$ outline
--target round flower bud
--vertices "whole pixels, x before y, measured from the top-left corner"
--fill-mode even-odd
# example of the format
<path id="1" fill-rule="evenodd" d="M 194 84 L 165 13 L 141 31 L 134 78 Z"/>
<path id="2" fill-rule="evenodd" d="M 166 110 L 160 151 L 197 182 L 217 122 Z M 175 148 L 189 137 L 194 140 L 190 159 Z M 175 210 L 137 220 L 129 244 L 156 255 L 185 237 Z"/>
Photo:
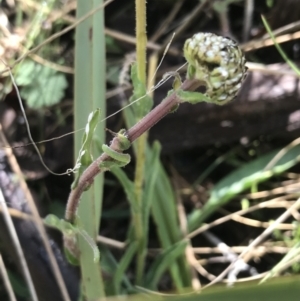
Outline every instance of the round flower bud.
<path id="1" fill-rule="evenodd" d="M 184 47 L 184 55 L 189 64 L 187 76 L 190 79 L 197 79 L 206 83 L 206 87 L 207 89 L 205 95 L 211 99 L 211 101 L 217 104 L 224 104 L 234 99 L 238 92 L 247 73 L 246 60 L 239 46 L 232 39 L 216 35 L 212 33 L 198 33 L 186 41 Z"/>

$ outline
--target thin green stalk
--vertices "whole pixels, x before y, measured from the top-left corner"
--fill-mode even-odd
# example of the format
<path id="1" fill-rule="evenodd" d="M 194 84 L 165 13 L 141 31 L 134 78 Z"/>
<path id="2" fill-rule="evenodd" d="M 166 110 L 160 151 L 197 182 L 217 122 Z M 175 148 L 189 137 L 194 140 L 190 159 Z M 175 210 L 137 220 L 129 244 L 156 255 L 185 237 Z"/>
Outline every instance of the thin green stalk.
<path id="1" fill-rule="evenodd" d="M 146 25 L 146 0 L 137 0 L 135 1 L 136 11 L 136 38 L 137 40 L 136 53 L 138 69 L 138 77 L 140 81 L 144 84 L 146 84 L 146 46 L 147 42 Z"/>
<path id="2" fill-rule="evenodd" d="M 285 53 L 281 47 L 276 41 L 276 39 L 265 17 L 263 16 L 261 16 L 265 27 L 272 40 L 273 41 L 275 46 L 282 57 L 291 68 L 298 76 L 300 75 L 300 71 L 298 67 L 293 63 Z"/>
<path id="3" fill-rule="evenodd" d="M 105 77 L 106 79 L 105 59 L 104 10 L 99 10 L 98 12 L 77 26 L 75 37 L 75 84 L 74 91 L 75 95 L 74 104 L 74 129 L 85 127 L 88 114 L 99 107 L 102 113 L 106 111 L 105 104 Z M 92 251 L 90 247 L 83 238 L 78 237 L 80 253 L 80 265 L 82 277 L 82 287 L 84 299 L 89 301 L 98 299 L 105 296 L 103 280 L 99 264 L 94 262 Z M 98 232 L 99 226 L 102 203 L 103 181 L 103 175 L 99 175 L 95 180 L 92 186 L 83 196 L 78 211 L 80 226 L 87 232 L 89 236 L 95 240 Z M 102 4 L 104 0 L 77 0 L 77 19 Z M 74 155 L 77 156 L 82 142 L 82 133 L 75 134 Z M 101 141 L 104 141 L 104 123 L 100 123 L 97 129 L 97 133 Z M 99 155 L 100 153 L 94 150 L 94 155 Z"/>
<path id="4" fill-rule="evenodd" d="M 145 241 L 147 233 L 144 233 L 143 225 L 142 206 L 142 192 L 145 174 L 145 161 L 146 145 L 148 136 L 146 132 L 137 142 L 135 179 L 134 182 L 135 186 L 136 204 L 137 211 L 133 212 L 133 218 L 135 233 L 135 238 L 138 242 L 137 260 L 136 281 L 137 284 L 141 284 L 143 278 L 144 266 L 146 251 Z M 135 0 L 136 12 L 136 31 L 137 45 L 136 49 L 137 63 L 137 72 L 139 81 L 146 86 L 146 46 L 147 42 L 146 27 L 146 0 Z M 140 118 L 143 116 L 137 116 Z"/>

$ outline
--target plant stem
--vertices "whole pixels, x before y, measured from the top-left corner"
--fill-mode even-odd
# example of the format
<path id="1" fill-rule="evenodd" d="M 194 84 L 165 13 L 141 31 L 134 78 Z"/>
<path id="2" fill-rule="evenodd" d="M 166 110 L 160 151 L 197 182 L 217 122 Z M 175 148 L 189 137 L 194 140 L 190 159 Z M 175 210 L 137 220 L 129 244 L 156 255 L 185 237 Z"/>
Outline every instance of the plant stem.
<path id="1" fill-rule="evenodd" d="M 137 0 L 135 1 L 136 13 L 136 36 L 137 40 L 136 53 L 137 59 L 138 73 L 138 77 L 140 81 L 144 84 L 146 83 L 146 48 L 147 44 L 146 25 L 146 0 Z"/>
<path id="2" fill-rule="evenodd" d="M 132 214 L 135 232 L 135 239 L 138 243 L 136 272 L 136 283 L 141 286 L 143 276 L 145 256 L 146 255 L 145 244 L 145 238 L 146 234 L 143 227 L 142 205 L 143 201 L 142 190 L 144 181 L 145 157 L 146 146 L 148 135 L 146 131 L 137 142 L 135 177 L 134 181 L 136 205 L 137 210 L 133 210 Z M 135 0 L 136 14 L 136 34 L 137 42 L 136 46 L 137 66 L 137 73 L 139 81 L 144 85 L 146 85 L 146 48 L 147 44 L 146 23 L 146 0 Z M 136 116 L 139 118 L 142 116 Z"/>
<path id="3" fill-rule="evenodd" d="M 70 222 L 73 223 L 76 217 L 76 213 L 82 194 L 88 186 L 92 184 L 96 175 L 107 170 L 99 167 L 102 162 L 110 160 L 110 157 L 106 153 L 102 153 L 83 173 L 80 178 L 77 185 L 71 192 L 68 199 L 65 215 L 65 219 Z M 143 133 L 147 131 L 153 126 L 160 120 L 173 110 L 173 109 L 182 102 L 175 91 L 166 98 L 143 118 L 126 132 L 127 137 L 131 143 L 141 136 Z M 197 80 L 185 80 L 179 89 L 186 91 L 194 91 L 203 83 Z M 114 150 L 120 152 L 120 142 L 118 137 L 116 137 L 111 141 L 110 147 Z"/>

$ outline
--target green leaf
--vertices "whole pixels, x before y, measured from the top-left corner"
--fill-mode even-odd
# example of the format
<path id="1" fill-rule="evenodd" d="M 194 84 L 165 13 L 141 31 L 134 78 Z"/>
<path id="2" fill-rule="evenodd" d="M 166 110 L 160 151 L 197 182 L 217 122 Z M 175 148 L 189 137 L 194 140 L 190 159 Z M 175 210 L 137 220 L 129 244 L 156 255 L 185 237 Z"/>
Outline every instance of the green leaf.
<path id="1" fill-rule="evenodd" d="M 75 244 L 78 231 L 78 229 L 68 222 L 62 219 L 60 219 L 56 216 L 52 214 L 48 214 L 44 219 L 44 223 L 48 226 L 52 227 L 58 230 L 63 234 L 64 240 L 64 252 L 67 259 L 69 263 L 76 266 L 79 264 L 79 260 L 75 254 L 77 251 L 76 244 Z"/>
<path id="2" fill-rule="evenodd" d="M 111 53 L 118 54 L 122 53 L 122 50 L 114 38 L 110 36 L 106 35 L 105 34 L 106 50 L 107 52 L 111 54 Z"/>
<path id="3" fill-rule="evenodd" d="M 30 300 L 30 296 L 28 288 L 25 284 L 24 286 L 24 281 L 21 275 L 14 270 L 12 271 L 9 270 L 11 269 L 7 269 L 7 271 L 13 290 L 16 295 L 16 297 L 20 297 L 24 300 Z M 1 286 L 1 291 L 2 289 L 2 284 Z"/>
<path id="4" fill-rule="evenodd" d="M 129 265 L 133 257 L 137 250 L 138 245 L 137 242 L 132 242 L 128 247 L 125 253 L 122 258 L 119 262 L 117 269 L 115 272 L 114 277 L 113 279 L 115 292 L 118 294 L 120 294 L 120 286 L 123 279 L 125 275 L 125 272 Z"/>
<path id="5" fill-rule="evenodd" d="M 182 239 L 182 233 L 178 221 L 178 214 L 176 206 L 176 199 L 174 194 L 174 190 L 171 185 L 169 177 L 160 162 L 155 188 L 153 191 L 154 194 L 152 202 L 151 213 L 155 223 L 161 246 L 164 250 L 168 249 Z M 182 252 L 181 256 L 169 266 L 170 273 L 173 280 L 174 285 L 178 291 L 182 291 L 183 287 L 189 287 L 191 284 L 191 278 L 189 269 L 184 252 Z M 147 162 L 151 162 L 147 160 L 146 173 L 147 171 L 146 179 L 149 179 L 152 172 L 152 166 Z M 152 151 L 149 147 L 147 151 L 148 152 Z"/>
<path id="6" fill-rule="evenodd" d="M 71 249 L 76 247 L 75 243 L 77 239 L 77 235 L 79 235 L 84 238 L 84 239 L 90 247 L 93 252 L 93 258 L 95 263 L 99 262 L 100 258 L 100 253 L 98 248 L 94 240 L 90 237 L 86 231 L 77 226 L 75 226 L 68 222 L 63 219 L 59 219 L 56 215 L 50 214 L 44 218 L 44 223 L 49 226 L 55 228 L 61 232 L 64 236 L 64 243 L 65 252 L 66 256 L 70 263 L 74 265 L 78 265 L 78 258 L 74 254 L 75 252 Z M 70 244 L 68 246 L 66 242 Z"/>
<path id="7" fill-rule="evenodd" d="M 268 272 L 266 276 L 262 279 L 260 283 L 262 283 L 266 281 L 268 279 L 275 276 L 279 276 L 278 275 L 281 271 L 286 269 L 288 263 L 294 261 L 295 263 L 299 261 L 300 260 L 295 260 L 298 256 L 299 258 L 300 250 L 300 241 L 293 246 L 293 247 L 282 259 L 282 260 L 275 265 L 270 272 Z"/>
<path id="8" fill-rule="evenodd" d="M 135 197 L 136 198 L 134 191 L 134 183 L 130 180 L 126 174 L 122 169 L 118 167 L 115 167 L 111 169 L 111 172 L 114 174 L 121 184 L 126 194 L 128 200 L 132 208 L 132 210 L 138 210 L 138 208 L 134 208 L 134 207 L 136 203 Z"/>
<path id="9" fill-rule="evenodd" d="M 160 156 L 161 146 L 159 142 L 155 141 L 153 145 L 152 150 L 149 155 L 148 158 L 150 157 L 150 160 L 147 160 L 147 168 L 151 168 L 151 172 L 150 172 L 146 174 L 147 178 L 146 179 L 147 185 L 145 185 L 144 194 L 143 213 L 143 217 L 145 234 L 144 234 L 146 238 L 148 238 L 148 233 L 149 221 L 150 209 L 151 209 L 155 193 L 155 190 L 157 186 L 157 182 L 159 173 L 160 165 Z M 147 240 L 149 239 L 145 240 L 145 244 L 147 245 Z"/>
<path id="10" fill-rule="evenodd" d="M 120 82 L 120 73 L 121 71 L 119 66 L 108 66 L 107 69 L 107 82 L 110 84 L 118 86 Z"/>
<path id="11" fill-rule="evenodd" d="M 18 85 L 21 86 L 20 92 L 21 96 L 25 99 L 28 106 L 35 109 L 56 104 L 64 97 L 64 91 L 67 86 L 67 82 L 64 74 L 46 66 L 36 63 L 30 60 L 25 60 L 20 66 L 17 73 L 15 78 Z"/>
<path id="12" fill-rule="evenodd" d="M 146 281 L 145 281 L 147 288 L 152 289 L 156 289 L 156 287 L 162 275 L 179 256 L 183 253 L 186 247 L 187 243 L 186 241 L 182 241 L 172 246 L 167 249 L 156 258 L 154 262 L 151 266 L 146 276 Z"/>
<path id="13" fill-rule="evenodd" d="M 100 259 L 100 253 L 98 248 L 94 240 L 90 237 L 86 231 L 82 229 L 83 230 L 79 230 L 78 234 L 79 233 L 85 240 L 89 245 L 91 248 L 93 252 L 93 257 L 94 263 L 98 263 Z"/>
<path id="14" fill-rule="evenodd" d="M 103 244 L 103 246 L 100 242 L 100 246 L 99 246 L 101 254 L 101 270 L 105 273 L 113 276 L 113 281 L 111 281 L 112 279 L 108 277 L 107 277 L 105 286 L 107 295 L 118 295 L 120 294 L 116 292 L 114 284 L 116 275 L 116 272 L 120 265 L 118 261 L 116 259 L 112 252 L 108 247 Z M 126 292 L 136 292 L 136 290 L 133 286 L 133 285 L 128 278 L 128 277 L 125 272 L 124 274 L 123 272 L 122 279 L 122 283 L 126 288 Z"/>
<path id="15" fill-rule="evenodd" d="M 282 173 L 299 162 L 300 158 L 300 145 L 295 146 L 295 147 L 288 149 L 282 157 L 269 169 L 265 170 L 265 168 L 280 150 L 275 150 L 255 160 L 244 165 L 240 168 L 234 171 L 224 178 L 212 189 L 210 198 L 209 199 L 202 209 L 194 210 L 190 215 L 188 221 L 190 231 L 194 230 L 202 224 L 204 220 L 219 208 L 230 201 L 234 197 L 245 190 L 250 188 L 255 184 L 265 181 L 274 176 Z"/>
<path id="16" fill-rule="evenodd" d="M 199 92 L 192 92 L 188 91 L 178 90 L 177 93 L 179 97 L 182 102 L 188 102 L 192 104 L 196 104 L 200 102 L 210 102 L 214 103 L 215 102 L 204 94 Z"/>
<path id="17" fill-rule="evenodd" d="M 74 180 L 72 184 L 72 189 L 74 189 L 77 185 L 79 179 L 85 169 L 92 163 L 93 159 L 91 151 L 91 147 L 93 139 L 93 137 L 96 127 L 100 120 L 100 109 L 96 109 L 96 110 L 92 112 L 89 114 L 87 123 L 85 128 L 85 132 L 82 139 L 82 144 L 74 169 L 75 172 L 76 170 L 76 175 Z"/>
<path id="18" fill-rule="evenodd" d="M 137 65 L 138 64 L 134 63 L 131 68 L 131 78 L 133 86 L 133 94 L 131 97 L 129 101 L 130 103 L 135 102 L 132 106 L 135 113 L 135 116 L 139 119 L 143 117 L 149 112 L 153 105 L 153 101 L 151 97 L 147 95 L 147 93 L 146 86 L 138 79 L 137 70 Z"/>
<path id="19" fill-rule="evenodd" d="M 156 292 L 153 294 L 141 294 L 133 296 L 132 295 L 121 298 L 122 301 L 155 301 L 159 300 L 164 301 L 258 301 L 262 300 L 269 301 L 280 301 L 284 300 L 291 301 L 298 301 L 300 293 L 300 284 L 299 286 L 300 277 L 282 277 L 265 284 L 257 285 L 257 282 L 253 282 L 246 284 L 238 284 L 233 288 L 225 288 L 224 286 L 218 285 L 208 288 L 202 291 L 201 294 L 189 291 L 183 294 L 178 294 L 176 297 L 173 293 L 169 296 L 164 294 L 160 294 Z M 110 298 L 109 301 L 120 301 L 119 295 L 118 297 Z"/>
<path id="20" fill-rule="evenodd" d="M 60 219 L 56 216 L 52 214 L 47 215 L 44 219 L 44 223 L 48 226 L 58 229 L 60 231 L 62 231 L 61 223 L 61 219 Z"/>

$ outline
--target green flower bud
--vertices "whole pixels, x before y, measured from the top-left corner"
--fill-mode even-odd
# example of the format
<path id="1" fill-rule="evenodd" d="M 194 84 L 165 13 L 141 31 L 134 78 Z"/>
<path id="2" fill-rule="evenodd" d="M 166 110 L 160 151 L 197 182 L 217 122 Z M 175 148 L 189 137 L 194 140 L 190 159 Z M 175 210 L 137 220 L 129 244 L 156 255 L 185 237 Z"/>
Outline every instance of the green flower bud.
<path id="1" fill-rule="evenodd" d="M 198 33 L 186 41 L 184 47 L 184 55 L 189 64 L 188 68 L 187 77 L 189 79 L 197 79 L 206 83 L 207 90 L 205 95 L 211 99 L 211 102 L 222 105 L 234 99 L 238 92 L 247 73 L 246 60 L 241 50 L 235 41 L 231 39 L 216 35 L 212 33 Z"/>

